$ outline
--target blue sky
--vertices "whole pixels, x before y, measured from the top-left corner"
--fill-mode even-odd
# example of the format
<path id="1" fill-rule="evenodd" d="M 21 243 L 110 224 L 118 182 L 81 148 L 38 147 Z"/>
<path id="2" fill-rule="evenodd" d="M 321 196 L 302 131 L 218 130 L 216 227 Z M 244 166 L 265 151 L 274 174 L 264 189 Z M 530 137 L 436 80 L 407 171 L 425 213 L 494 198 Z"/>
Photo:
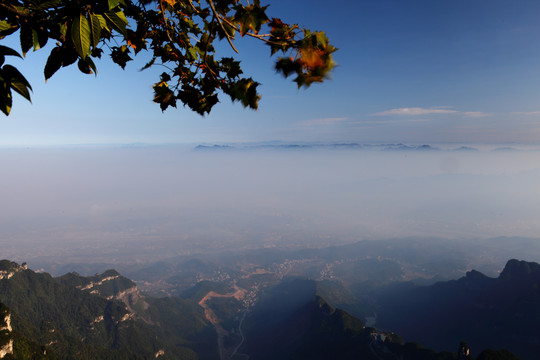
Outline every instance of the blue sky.
<path id="1" fill-rule="evenodd" d="M 98 63 L 98 77 L 82 75 L 75 67 L 60 70 L 45 84 L 42 72 L 50 47 L 27 55 L 26 60 L 10 59 L 29 79 L 34 89 L 32 105 L 17 96 L 11 116 L 0 118 L 0 145 L 76 144 L 83 143 L 209 143 L 271 141 L 450 143 L 540 143 L 540 1 L 460 0 L 456 1 L 428 0 L 419 1 L 389 0 L 354 1 L 340 4 L 317 0 L 271 1 L 269 14 L 314 29 L 324 30 L 339 51 L 334 54 L 338 65 L 329 81 L 298 91 L 294 83 L 275 74 L 268 50 L 251 39 L 242 39 L 238 45 L 245 72 L 261 83 L 262 100 L 258 111 L 247 110 L 223 97 L 209 116 L 201 117 L 180 106 L 162 113 L 152 101 L 152 83 L 156 81 L 159 69 L 137 72 L 145 58 L 129 64 L 124 72 L 107 58 Z M 2 44 L 19 49 L 18 40 L 2 40 Z"/>

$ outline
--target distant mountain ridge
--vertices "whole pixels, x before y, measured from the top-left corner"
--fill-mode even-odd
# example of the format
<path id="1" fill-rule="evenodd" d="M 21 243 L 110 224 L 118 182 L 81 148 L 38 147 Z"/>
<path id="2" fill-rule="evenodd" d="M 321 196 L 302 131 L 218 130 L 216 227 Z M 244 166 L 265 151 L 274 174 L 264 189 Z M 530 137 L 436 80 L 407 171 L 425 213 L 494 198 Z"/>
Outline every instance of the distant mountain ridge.
<path id="1" fill-rule="evenodd" d="M 442 149 L 427 144 L 419 145 L 408 145 L 400 143 L 378 144 L 344 143 L 328 143 L 324 144 L 316 143 L 264 143 L 260 144 L 231 144 L 221 145 L 217 144 L 209 145 L 199 145 L 194 148 L 195 151 L 239 151 L 262 150 L 308 150 L 313 149 L 348 150 L 363 150 L 386 151 L 441 151 Z M 461 146 L 459 147 L 450 149 L 446 151 L 478 151 L 478 149 L 467 146 Z"/>

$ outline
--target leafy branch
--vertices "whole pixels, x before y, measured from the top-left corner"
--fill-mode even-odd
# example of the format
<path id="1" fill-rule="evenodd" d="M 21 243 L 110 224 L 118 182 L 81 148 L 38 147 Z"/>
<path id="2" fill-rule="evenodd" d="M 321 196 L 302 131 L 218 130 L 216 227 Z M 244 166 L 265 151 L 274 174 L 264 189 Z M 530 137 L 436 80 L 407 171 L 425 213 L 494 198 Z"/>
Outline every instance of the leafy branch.
<path id="1" fill-rule="evenodd" d="M 3 0 L 0 4 L 0 40 L 19 31 L 22 55 L 31 49 L 35 51 L 43 48 L 49 39 L 56 41 L 43 68 L 46 81 L 60 69 L 76 62 L 79 69 L 84 74 L 97 74 L 95 60 L 100 58 L 105 50 L 114 62 L 123 68 L 142 50 L 151 52 L 151 59 L 141 70 L 158 65 L 166 69 L 154 86 L 154 100 L 163 111 L 170 106 L 175 107 L 178 101 L 201 115 L 207 114 L 219 100 L 219 95 L 224 94 L 246 107 L 257 109 L 260 96 L 257 91 L 258 83 L 249 77 L 244 76 L 239 61 L 229 57 L 218 57 L 214 46 L 217 41 L 225 40 L 237 54 L 235 33 L 262 41 L 269 46 L 271 55 L 282 54 L 275 62 L 275 69 L 286 77 L 293 75 L 298 87 L 307 87 L 313 83 L 323 81 L 334 66 L 332 55 L 336 50 L 322 32 L 312 32 L 267 16 L 268 5 L 262 7 L 260 0 L 246 1 L 246 5 L 237 0 L 115 0 Z M 3 65 L 5 56 L 21 56 L 14 50 L 0 45 L 0 108 L 7 116 L 11 109 L 11 90 L 30 100 L 31 87 L 23 76 L 11 65 Z"/>
<path id="2" fill-rule="evenodd" d="M 231 37 L 228 32 L 225 28 L 222 21 L 222 17 L 216 10 L 214 4 L 212 0 L 208 0 L 208 1 L 213 12 L 215 17 L 216 17 L 222 30 L 225 34 L 227 40 L 232 49 L 237 53 L 239 53 L 239 52 L 234 45 L 232 41 L 233 39 L 234 41 L 234 37 Z"/>

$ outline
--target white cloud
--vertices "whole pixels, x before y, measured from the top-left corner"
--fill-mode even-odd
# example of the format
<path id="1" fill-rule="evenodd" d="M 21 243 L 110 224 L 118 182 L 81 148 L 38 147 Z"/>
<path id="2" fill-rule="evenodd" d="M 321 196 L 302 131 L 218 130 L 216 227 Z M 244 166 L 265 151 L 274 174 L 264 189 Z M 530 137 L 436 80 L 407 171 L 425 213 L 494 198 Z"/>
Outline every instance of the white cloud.
<path id="1" fill-rule="evenodd" d="M 416 107 L 398 108 L 384 111 L 376 113 L 370 115 L 377 116 L 387 116 L 391 115 L 402 116 L 415 116 L 443 114 L 452 114 L 461 115 L 465 117 L 477 118 L 482 117 L 490 116 L 492 114 L 478 111 L 463 111 L 453 110 L 446 106 L 437 106 L 439 107 L 425 108 Z"/>
<path id="2" fill-rule="evenodd" d="M 432 114 L 451 114 L 458 113 L 458 111 L 439 107 L 435 108 L 428 108 L 413 107 L 409 108 L 398 108 L 385 111 L 373 114 L 372 115 L 380 116 L 393 115 L 415 115 L 413 116 Z"/>
<path id="3" fill-rule="evenodd" d="M 461 112 L 462 115 L 466 117 L 469 117 L 476 118 L 489 116 L 492 114 L 483 112 L 475 111 L 471 111 L 469 112 Z"/>

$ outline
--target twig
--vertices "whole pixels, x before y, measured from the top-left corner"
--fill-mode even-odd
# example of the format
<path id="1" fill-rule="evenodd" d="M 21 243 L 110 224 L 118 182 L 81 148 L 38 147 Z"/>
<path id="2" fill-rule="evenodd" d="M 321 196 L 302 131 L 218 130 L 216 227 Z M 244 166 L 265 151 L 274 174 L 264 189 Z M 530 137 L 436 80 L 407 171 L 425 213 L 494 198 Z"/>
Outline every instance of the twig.
<path id="1" fill-rule="evenodd" d="M 221 28 L 224 32 L 229 43 L 232 49 L 237 53 L 239 53 L 239 52 L 236 48 L 232 42 L 231 37 L 228 32 L 225 28 L 222 21 L 220 16 L 217 12 L 215 8 L 214 4 L 212 0 L 208 0 L 208 4 L 209 3 L 211 8 L 215 15 Z"/>
<path id="2" fill-rule="evenodd" d="M 272 36 L 272 34 L 258 34 L 247 32 L 245 35 L 264 41 L 269 44 L 280 45 L 282 44 L 267 39 L 267 38 Z M 239 31 L 239 27 L 231 23 L 227 18 L 223 17 L 221 17 L 222 21 L 233 28 L 237 31 Z"/>
<path id="3" fill-rule="evenodd" d="M 159 0 L 159 5 L 164 23 L 166 33 L 168 38 L 170 42 L 174 42 L 173 41 L 169 32 L 168 26 L 167 19 L 165 16 L 165 10 L 163 6 L 163 0 Z"/>
<path id="4" fill-rule="evenodd" d="M 194 5 L 192 1 L 193 0 L 189 0 L 189 2 L 191 6 L 196 13 L 199 13 L 199 11 Z"/>

